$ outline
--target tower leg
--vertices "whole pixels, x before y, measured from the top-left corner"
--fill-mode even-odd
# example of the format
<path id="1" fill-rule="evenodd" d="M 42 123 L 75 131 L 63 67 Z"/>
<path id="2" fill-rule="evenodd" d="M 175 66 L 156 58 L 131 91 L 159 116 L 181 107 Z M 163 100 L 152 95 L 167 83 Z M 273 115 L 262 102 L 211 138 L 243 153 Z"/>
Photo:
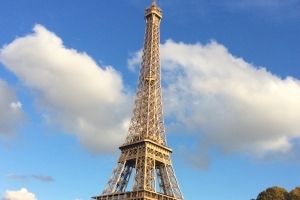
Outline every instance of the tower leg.
<path id="1" fill-rule="evenodd" d="M 118 189 L 119 183 L 120 183 L 121 175 L 123 175 L 122 177 L 125 177 L 124 174 L 124 171 L 126 163 L 126 159 L 128 152 L 122 152 L 122 153 L 113 171 L 112 174 L 109 179 L 102 193 L 102 195 L 112 194 L 113 193 Z M 119 161 L 124 157 L 126 158 L 122 161 Z M 121 183 L 123 182 L 124 185 L 124 179 Z M 126 184 L 127 186 L 127 183 Z"/>

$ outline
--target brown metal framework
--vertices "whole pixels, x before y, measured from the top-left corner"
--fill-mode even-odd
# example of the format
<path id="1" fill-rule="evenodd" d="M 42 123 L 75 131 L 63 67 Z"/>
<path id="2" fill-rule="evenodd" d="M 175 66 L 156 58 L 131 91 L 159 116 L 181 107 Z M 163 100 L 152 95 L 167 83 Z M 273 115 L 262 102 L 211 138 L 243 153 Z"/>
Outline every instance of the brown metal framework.
<path id="1" fill-rule="evenodd" d="M 153 0 L 152 5 L 147 8 L 145 14 L 146 26 L 146 30 L 144 42 L 143 53 L 138 85 L 133 112 L 129 128 L 125 142 L 120 148 L 121 154 L 110 178 L 101 195 L 92 198 L 98 200 L 112 200 L 116 199 L 133 200 L 184 200 L 175 175 L 170 157 L 172 150 L 167 147 L 166 136 L 164 126 L 162 103 L 161 74 L 159 51 L 160 38 L 159 28 L 162 17 L 162 11 L 156 4 L 155 0 Z M 132 189 L 128 191 L 127 188 L 132 173 L 133 174 L 132 185 Z"/>

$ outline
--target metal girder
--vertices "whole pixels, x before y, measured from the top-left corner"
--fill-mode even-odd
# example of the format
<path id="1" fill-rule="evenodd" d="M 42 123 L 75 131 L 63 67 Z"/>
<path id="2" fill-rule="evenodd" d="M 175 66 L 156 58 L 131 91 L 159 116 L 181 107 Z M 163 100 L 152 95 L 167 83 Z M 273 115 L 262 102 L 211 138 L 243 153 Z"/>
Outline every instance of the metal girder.
<path id="1" fill-rule="evenodd" d="M 128 144 L 146 139 L 152 140 L 162 145 L 167 145 L 164 126 L 162 106 L 161 76 L 159 49 L 160 42 L 159 35 L 159 27 L 162 17 L 160 8 L 157 7 L 156 4 L 152 4 L 149 8 L 146 9 L 145 17 L 146 21 L 146 29 L 142 61 L 140 71 L 139 80 L 132 117 L 126 139 L 124 144 Z"/>
<path id="2" fill-rule="evenodd" d="M 170 156 L 172 150 L 167 147 L 166 135 L 164 126 L 162 102 L 161 73 L 159 51 L 160 40 L 159 37 L 159 28 L 162 17 L 161 9 L 157 6 L 154 0 L 151 6 L 147 8 L 145 13 L 146 25 L 146 30 L 144 42 L 143 54 L 137 90 L 132 117 L 125 142 L 120 148 L 121 154 L 110 178 L 101 195 L 93 198 L 98 200 L 107 199 L 142 200 L 150 197 L 153 199 L 184 200 L 177 181 L 171 161 Z M 131 178 L 133 173 L 132 184 L 132 188 L 127 189 Z"/>

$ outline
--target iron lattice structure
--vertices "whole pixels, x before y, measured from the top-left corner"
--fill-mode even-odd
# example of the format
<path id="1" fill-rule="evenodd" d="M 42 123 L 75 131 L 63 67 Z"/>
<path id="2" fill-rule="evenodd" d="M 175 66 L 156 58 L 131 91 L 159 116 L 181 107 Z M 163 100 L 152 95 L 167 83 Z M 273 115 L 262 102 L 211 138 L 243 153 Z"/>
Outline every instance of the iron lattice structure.
<path id="1" fill-rule="evenodd" d="M 112 200 L 116 199 L 133 200 L 154 200 L 158 199 L 165 200 L 184 200 L 183 196 L 179 187 L 170 158 L 172 151 L 167 145 L 164 125 L 162 103 L 161 74 L 159 49 L 160 39 L 159 29 L 162 16 L 162 10 L 157 6 L 154 0 L 151 5 L 147 8 L 145 13 L 146 27 L 142 61 L 140 70 L 139 81 L 131 121 L 125 142 L 120 148 L 121 154 L 110 178 L 101 195 L 92 198 L 98 200 Z M 128 191 L 129 179 L 133 173 L 132 185 L 132 189 Z"/>

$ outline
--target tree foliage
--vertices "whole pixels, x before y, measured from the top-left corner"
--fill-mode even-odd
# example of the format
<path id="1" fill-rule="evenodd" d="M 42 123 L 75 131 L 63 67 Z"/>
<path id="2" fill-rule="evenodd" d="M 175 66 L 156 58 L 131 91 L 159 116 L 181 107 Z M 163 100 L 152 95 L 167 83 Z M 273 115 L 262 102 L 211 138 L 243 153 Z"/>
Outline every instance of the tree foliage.
<path id="1" fill-rule="evenodd" d="M 289 193 L 284 188 L 275 186 L 273 187 L 271 187 L 260 193 L 259 194 L 256 200 L 288 200 L 289 196 Z"/>
<path id="2" fill-rule="evenodd" d="M 300 200 L 300 186 L 295 188 L 291 191 L 290 191 L 288 200 Z"/>
<path id="3" fill-rule="evenodd" d="M 256 199 L 250 199 L 253 200 L 300 200 L 300 186 L 297 187 L 288 193 L 285 188 L 275 186 L 273 187 L 267 188 L 266 190 L 261 192 Z"/>

